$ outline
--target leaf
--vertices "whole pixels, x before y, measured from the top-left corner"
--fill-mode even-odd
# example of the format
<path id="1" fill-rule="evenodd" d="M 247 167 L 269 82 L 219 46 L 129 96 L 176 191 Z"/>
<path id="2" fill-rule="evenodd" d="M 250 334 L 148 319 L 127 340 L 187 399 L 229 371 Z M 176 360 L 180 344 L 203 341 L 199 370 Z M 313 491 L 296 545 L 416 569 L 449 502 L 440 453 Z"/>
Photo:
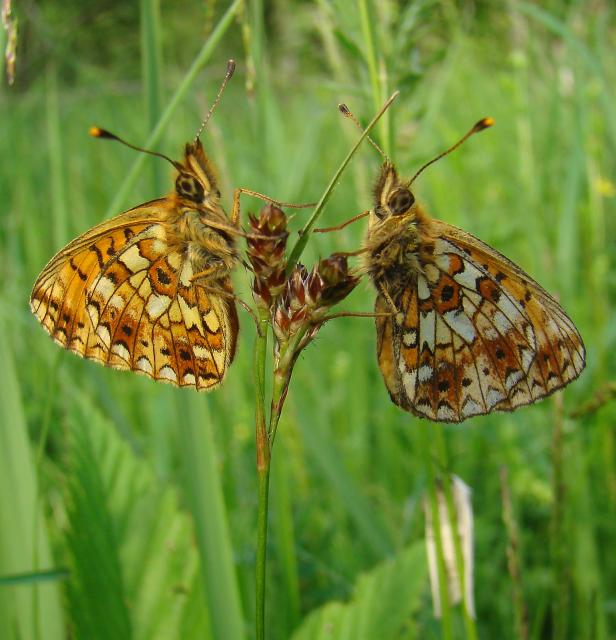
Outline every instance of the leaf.
<path id="1" fill-rule="evenodd" d="M 138 459 L 105 418 L 83 395 L 75 396 L 76 411 L 70 421 L 71 461 L 68 508 L 70 529 L 67 536 L 71 560 L 71 577 L 69 583 L 69 604 L 77 638 L 132 638 L 148 640 L 176 637 L 209 637 L 209 622 L 204 611 L 197 552 L 194 546 L 192 524 L 189 516 L 179 510 L 176 491 L 160 486 L 147 463 Z M 185 627 L 185 616 L 191 620 L 189 634 Z"/>
<path id="2" fill-rule="evenodd" d="M 424 542 L 417 542 L 393 558 L 379 565 L 371 571 L 359 577 L 351 601 L 347 603 L 335 602 L 328 603 L 308 616 L 303 624 L 293 636 L 293 640 L 370 640 L 376 638 L 384 640 L 414 637 L 412 621 L 421 601 L 421 597 L 427 586 L 427 567 Z"/>
<path id="3" fill-rule="evenodd" d="M 12 354 L 4 334 L 0 331 L 0 387 L 2 394 L 0 405 L 0 575 L 5 576 L 53 568 L 46 523 L 37 500 L 37 481 L 24 413 L 24 405 Z M 66 637 L 58 585 L 53 582 L 44 585 L 14 586 L 4 585 L 0 591 L 0 635 L 8 640 L 15 638 L 35 638 L 43 636 L 52 640 Z"/>

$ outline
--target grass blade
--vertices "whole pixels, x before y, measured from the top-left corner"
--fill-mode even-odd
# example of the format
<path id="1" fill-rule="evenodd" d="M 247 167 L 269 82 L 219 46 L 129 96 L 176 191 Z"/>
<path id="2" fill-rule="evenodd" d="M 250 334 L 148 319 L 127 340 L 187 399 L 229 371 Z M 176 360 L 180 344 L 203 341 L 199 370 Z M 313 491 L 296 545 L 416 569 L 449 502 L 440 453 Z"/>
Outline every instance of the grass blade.
<path id="1" fill-rule="evenodd" d="M 46 567 L 53 565 L 46 528 L 45 518 L 34 513 L 39 509 L 37 497 L 37 480 L 32 458 L 19 382 L 4 332 L 0 332 L 0 387 L 2 394 L 0 405 L 0 575 L 9 576 L 29 571 L 33 566 L 32 550 L 36 550 L 37 564 Z M 58 640 L 66 637 L 58 587 L 54 582 L 44 585 L 32 582 L 29 588 L 10 587 L 3 590 L 0 599 L 0 628 L 9 640 L 20 638 L 42 638 L 42 629 L 45 639 Z M 35 521 L 38 525 L 35 532 L 32 527 Z M 37 589 L 36 599 L 31 589 Z"/>
<path id="2" fill-rule="evenodd" d="M 244 637 L 244 621 L 233 560 L 232 540 L 228 526 L 224 499 L 215 454 L 215 444 L 211 434 L 212 424 L 206 398 L 201 395 L 192 397 L 187 412 L 185 405 L 178 408 L 181 417 L 180 452 L 185 472 L 184 476 L 186 492 L 195 524 L 197 543 L 201 559 L 201 572 L 211 618 L 212 633 L 215 638 L 240 639 Z"/>

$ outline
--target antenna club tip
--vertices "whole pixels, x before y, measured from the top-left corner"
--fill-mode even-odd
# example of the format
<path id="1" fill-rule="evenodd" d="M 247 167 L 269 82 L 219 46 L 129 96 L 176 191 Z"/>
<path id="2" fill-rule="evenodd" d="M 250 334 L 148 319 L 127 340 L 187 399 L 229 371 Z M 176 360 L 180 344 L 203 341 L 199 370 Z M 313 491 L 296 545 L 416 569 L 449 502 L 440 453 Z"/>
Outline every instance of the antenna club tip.
<path id="1" fill-rule="evenodd" d="M 338 108 L 341 113 L 346 116 L 348 116 L 350 115 L 350 111 L 347 105 L 343 103 L 342 103 L 338 105 Z"/>
<path id="2" fill-rule="evenodd" d="M 491 117 L 485 117 L 476 123 L 473 128 L 475 132 L 479 132 L 494 125 L 496 121 Z"/>
<path id="3" fill-rule="evenodd" d="M 227 63 L 227 70 L 226 74 L 228 78 L 229 77 L 234 73 L 236 67 L 236 63 L 234 59 L 229 59 Z"/>
<path id="4" fill-rule="evenodd" d="M 118 137 L 106 130 L 96 126 L 92 126 L 89 130 L 89 133 L 92 137 L 110 139 L 114 140 Z"/>

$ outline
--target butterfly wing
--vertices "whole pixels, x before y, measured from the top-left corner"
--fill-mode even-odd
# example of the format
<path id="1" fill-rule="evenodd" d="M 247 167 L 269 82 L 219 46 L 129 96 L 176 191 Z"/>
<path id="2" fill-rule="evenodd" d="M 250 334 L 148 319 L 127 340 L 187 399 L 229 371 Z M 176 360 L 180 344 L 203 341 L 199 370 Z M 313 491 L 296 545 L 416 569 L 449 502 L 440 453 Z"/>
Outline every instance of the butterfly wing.
<path id="1" fill-rule="evenodd" d="M 192 265 L 179 251 L 168 246 L 169 206 L 164 198 L 131 210 L 95 227 L 69 244 L 50 261 L 35 283 L 30 302 L 33 313 L 56 342 L 81 356 L 118 369 L 130 370 L 177 385 L 208 389 L 220 383 L 235 353 L 238 323 L 229 279 L 219 281 L 221 292 L 213 293 L 201 285 L 191 282 Z"/>
<path id="2" fill-rule="evenodd" d="M 500 410 L 507 411 L 536 401 L 561 388 L 579 376 L 585 365 L 585 352 L 582 339 L 574 324 L 554 298 L 511 261 L 472 235 L 445 223 L 431 220 L 434 248 L 431 256 L 423 258 L 420 272 L 410 273 L 407 287 L 394 299 L 398 315 L 377 318 L 379 364 L 392 399 L 400 406 L 420 416 L 447 422 L 460 422 L 469 417 Z M 391 309 L 381 294 L 376 300 L 377 313 L 388 313 Z"/>

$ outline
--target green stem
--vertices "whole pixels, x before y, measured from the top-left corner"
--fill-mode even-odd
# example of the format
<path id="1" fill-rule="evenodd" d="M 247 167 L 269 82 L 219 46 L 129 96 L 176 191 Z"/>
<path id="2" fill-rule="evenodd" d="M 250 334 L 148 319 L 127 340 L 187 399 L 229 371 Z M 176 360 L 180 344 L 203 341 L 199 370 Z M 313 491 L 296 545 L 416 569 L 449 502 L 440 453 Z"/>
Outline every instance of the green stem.
<path id="1" fill-rule="evenodd" d="M 432 457 L 430 441 L 427 428 L 420 426 L 421 438 L 424 461 L 426 465 L 430 507 L 432 519 L 432 527 L 436 550 L 442 623 L 442 634 L 443 640 L 452 640 L 452 625 L 448 586 L 440 518 L 440 514 L 436 483 L 436 479 Z"/>
<path id="2" fill-rule="evenodd" d="M 458 520 L 452 488 L 451 475 L 448 469 L 448 462 L 444 431 L 442 424 L 435 424 L 439 460 L 441 467 L 444 471 L 443 483 L 448 515 L 449 522 L 453 537 L 456 567 L 460 583 L 460 590 L 462 595 L 463 613 L 466 635 L 471 640 L 477 640 L 477 634 L 475 622 L 470 613 L 465 584 L 465 569 L 463 550 L 458 528 Z"/>
<path id="3" fill-rule="evenodd" d="M 266 574 L 268 519 L 269 493 L 270 459 L 268 455 L 266 465 L 262 468 L 258 468 L 258 503 L 257 536 L 256 579 L 256 636 L 257 640 L 264 640 L 265 636 L 265 588 Z"/>
<path id="4" fill-rule="evenodd" d="M 553 568 L 554 588 L 554 595 L 552 607 L 553 623 L 552 636 L 553 640 L 564 640 L 567 636 L 569 608 L 569 577 L 567 565 L 568 554 L 564 521 L 564 510 L 566 502 L 566 489 L 564 475 L 564 428 L 562 410 L 562 398 L 555 397 L 554 402 L 555 409 L 554 416 L 554 426 L 552 436 L 552 474 L 553 507 L 551 522 L 551 548 Z"/>
<path id="5" fill-rule="evenodd" d="M 358 0 L 357 7 L 360 20 L 365 51 L 365 57 L 368 67 L 375 110 L 381 104 L 382 98 L 382 88 L 379 76 L 375 38 L 373 27 L 374 21 L 370 13 L 370 9 L 366 0 Z M 387 130 L 388 128 L 386 120 L 387 115 L 385 115 L 380 124 L 380 143 L 385 146 L 385 152 L 389 154 Z"/>
<path id="6" fill-rule="evenodd" d="M 286 273 L 290 274 L 300 257 L 308 241 L 311 231 L 329 199 L 343 172 L 363 141 L 368 135 L 371 130 L 392 103 L 398 96 L 400 92 L 396 91 L 392 95 L 381 108 L 367 126 L 357 141 L 341 164 L 331 180 L 308 221 L 301 231 L 299 238 L 292 250 L 288 259 Z"/>
<path id="7" fill-rule="evenodd" d="M 267 431 L 265 413 L 265 369 L 269 316 L 267 310 L 259 309 L 258 328 L 254 350 L 254 372 L 256 396 L 255 430 L 256 442 L 256 460 L 258 483 L 257 550 L 256 548 L 255 619 L 257 640 L 265 640 L 265 598 L 268 509 L 270 467 L 271 451 Z"/>
<path id="8" fill-rule="evenodd" d="M 273 446 L 282 410 L 288 389 L 293 367 L 296 359 L 302 347 L 301 344 L 307 332 L 312 326 L 306 325 L 296 332 L 282 349 L 278 359 L 278 365 L 274 371 L 272 391 L 272 398 L 268 436 L 270 447 L 270 451 Z"/>

